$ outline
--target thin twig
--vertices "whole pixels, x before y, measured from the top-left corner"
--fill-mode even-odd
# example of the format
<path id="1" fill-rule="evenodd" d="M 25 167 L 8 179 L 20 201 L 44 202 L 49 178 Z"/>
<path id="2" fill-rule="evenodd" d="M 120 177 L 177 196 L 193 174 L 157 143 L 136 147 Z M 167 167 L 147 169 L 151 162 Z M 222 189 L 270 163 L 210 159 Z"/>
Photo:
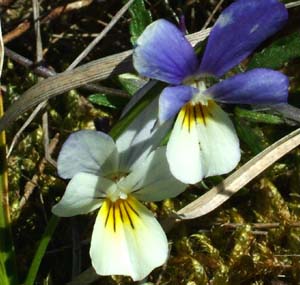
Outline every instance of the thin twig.
<path id="1" fill-rule="evenodd" d="M 36 62 L 38 62 L 42 61 L 43 58 L 42 47 L 41 33 L 40 26 L 40 9 L 39 0 L 32 0 L 33 11 L 33 15 L 34 27 L 36 39 Z"/>
<path id="2" fill-rule="evenodd" d="M 81 8 L 89 6 L 93 1 L 94 0 L 79 0 L 81 1 L 77 1 L 60 6 L 55 8 L 45 17 L 41 20 L 41 23 L 46 23 L 68 12 L 81 9 Z"/>
<path id="3" fill-rule="evenodd" d="M 5 48 L 5 55 L 12 60 L 21 65 L 29 69 L 37 75 L 45 78 L 56 75 L 57 73 L 52 70 L 51 69 L 40 65 L 36 65 L 34 62 L 10 49 L 6 47 Z"/>
<path id="4" fill-rule="evenodd" d="M 42 44 L 40 27 L 39 12 L 40 8 L 38 0 L 32 0 L 33 12 L 33 20 L 35 24 L 34 26 L 36 38 L 36 62 L 40 62 L 41 61 L 43 57 L 42 48 Z M 7 154 L 7 158 L 8 158 L 17 142 L 19 138 L 25 129 L 32 121 L 39 112 L 42 109 L 46 106 L 46 102 L 41 102 L 35 109 L 19 130 L 15 135 L 10 146 L 9 150 Z"/>
<path id="5" fill-rule="evenodd" d="M 283 224 L 278 222 L 274 223 L 254 223 L 250 224 L 251 227 L 255 229 L 271 229 L 278 228 L 282 226 L 286 227 L 295 228 L 300 227 L 300 222 L 292 222 L 287 224 Z M 237 223 L 227 223 L 223 224 L 217 224 L 219 225 L 223 228 L 230 229 L 235 229 L 239 227 L 243 226 L 243 224 Z M 217 225 L 216 223 L 214 226 Z"/>
<path id="6" fill-rule="evenodd" d="M 24 33 L 30 29 L 31 25 L 30 21 L 29 20 L 25 20 L 25 21 L 21 23 L 13 30 L 9 32 L 5 35 L 3 36 L 3 40 L 5 44 L 11 41 L 20 36 Z"/>
<path id="7" fill-rule="evenodd" d="M 118 21 L 125 13 L 131 5 L 132 4 L 134 0 L 129 0 L 115 15 L 110 22 L 94 40 L 85 48 L 82 52 L 72 63 L 66 70 L 67 71 L 71 70 L 77 66 L 91 51 L 106 35 L 114 26 Z"/>
<path id="8" fill-rule="evenodd" d="M 207 20 L 203 26 L 201 30 L 203 30 L 207 28 L 210 24 L 213 18 L 216 13 L 220 8 L 224 1 L 225 0 L 220 0 L 219 2 L 214 9 L 211 14 L 208 18 Z"/>
<path id="9" fill-rule="evenodd" d="M 287 9 L 292 8 L 299 6 L 300 6 L 300 1 L 294 1 L 296 2 L 292 2 L 285 4 L 285 5 Z"/>
<path id="10" fill-rule="evenodd" d="M 34 29 L 35 27 L 36 43 L 36 62 L 40 62 L 41 61 L 43 56 L 42 53 L 42 45 L 40 28 L 39 13 L 39 4 L 38 0 L 32 0 L 33 12 L 33 19 L 35 24 Z M 14 147 L 18 141 L 21 135 L 27 126 L 29 125 L 39 112 L 42 109 L 46 106 L 46 103 L 42 102 L 35 109 L 18 131 L 15 135 L 9 148 L 9 150 L 6 157 L 8 158 L 10 155 Z"/>
<path id="11" fill-rule="evenodd" d="M 48 118 L 48 112 L 44 112 L 43 116 L 42 117 L 42 121 L 43 131 L 44 137 L 43 135 L 44 141 L 43 140 L 44 145 L 45 155 L 45 159 L 54 167 L 55 167 L 56 169 L 57 165 L 56 161 L 52 158 L 51 153 L 49 149 L 49 135 Z M 47 101 L 45 101 L 45 104 L 47 104 Z M 41 104 L 43 104 L 42 102 Z"/>
<path id="12" fill-rule="evenodd" d="M 13 149 L 16 143 L 18 142 L 19 138 L 23 132 L 27 127 L 40 111 L 41 110 L 45 107 L 46 107 L 47 103 L 46 100 L 45 102 L 40 103 L 32 112 L 24 124 L 23 124 L 14 137 L 10 146 L 6 157 L 8 158 L 10 156 Z"/>
<path id="13" fill-rule="evenodd" d="M 89 5 L 94 1 L 92 0 L 79 0 L 81 1 L 77 1 L 61 6 L 58 7 L 53 10 L 45 17 L 39 21 L 43 24 L 44 24 L 64 14 L 81 8 Z M 31 28 L 31 22 L 28 20 L 26 20 L 20 24 L 14 29 L 3 36 L 3 40 L 5 44 L 15 39 L 20 36 Z"/>
<path id="14" fill-rule="evenodd" d="M 39 0 L 33 0 L 33 10 L 35 26 L 36 40 L 36 62 L 41 62 L 43 59 L 43 52 L 40 25 L 39 14 L 40 9 Z M 48 162 L 54 166 L 56 166 L 56 163 L 52 158 L 49 152 L 49 139 L 48 118 L 48 114 L 47 110 L 43 113 L 42 118 L 43 138 L 45 157 Z M 47 104 L 47 101 L 39 104 L 37 107 L 44 104 L 44 103 Z"/>
<path id="15" fill-rule="evenodd" d="M 166 273 L 168 266 L 168 259 L 163 265 L 160 271 L 160 273 L 155 283 L 155 285 L 160 285 L 162 283 L 165 272 Z M 173 244 L 169 245 L 169 256 L 170 254 L 172 245 Z"/>
<path id="16" fill-rule="evenodd" d="M 39 176 L 43 173 L 47 163 L 47 161 L 45 157 L 43 157 L 38 166 L 39 174 L 34 174 L 31 180 L 26 183 L 24 190 L 24 194 L 20 200 L 19 205 L 19 209 L 22 209 L 33 192 L 34 188 L 38 185 Z M 52 154 L 56 147 L 59 141 L 59 134 L 57 133 L 51 140 L 49 146 L 49 153 Z"/>

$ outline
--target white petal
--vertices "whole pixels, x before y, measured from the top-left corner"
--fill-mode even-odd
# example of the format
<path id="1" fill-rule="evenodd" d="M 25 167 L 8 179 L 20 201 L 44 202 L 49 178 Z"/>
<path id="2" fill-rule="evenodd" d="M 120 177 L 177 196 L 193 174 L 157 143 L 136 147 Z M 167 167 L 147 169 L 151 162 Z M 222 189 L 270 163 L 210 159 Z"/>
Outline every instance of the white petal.
<path id="1" fill-rule="evenodd" d="M 207 106 L 200 105 L 200 103 L 196 105 L 188 104 L 183 107 L 177 118 L 167 146 L 167 157 L 172 174 L 178 179 L 186 183 L 197 183 L 204 177 L 224 174 L 229 172 L 235 168 L 240 159 L 239 141 L 232 123 L 227 114 L 210 99 Z"/>
<path id="2" fill-rule="evenodd" d="M 52 211 L 55 215 L 63 217 L 68 217 L 81 214 L 85 214 L 99 208 L 102 202 L 105 197 L 105 191 L 113 187 L 117 187 L 115 183 L 105 178 L 96 176 L 92 174 L 84 173 L 78 173 L 71 179 L 61 200 L 52 209 Z"/>
<path id="3" fill-rule="evenodd" d="M 84 130 L 71 134 L 64 144 L 58 158 L 58 174 L 63 178 L 72 178 L 76 173 L 85 172 L 104 175 L 116 171 L 118 164 L 118 155 L 115 143 L 114 142 L 111 137 L 101 132 L 90 130 Z"/>
<path id="4" fill-rule="evenodd" d="M 100 210 L 95 223 L 91 243 L 90 253 L 93 265 L 98 275 L 124 275 L 131 276 L 134 281 L 143 279 L 155 268 L 162 265 L 166 261 L 168 254 L 168 245 L 166 235 L 157 221 L 149 210 L 131 196 L 126 200 L 117 200 L 115 203 L 105 200 Z"/>
<path id="5" fill-rule="evenodd" d="M 176 196 L 185 190 L 186 184 L 182 183 L 173 176 L 170 171 L 169 166 L 167 162 L 166 155 L 166 147 L 161 147 L 151 153 L 144 161 L 138 163 L 132 172 L 126 177 L 117 184 L 122 189 L 124 189 L 124 192 L 131 193 L 139 200 L 146 201 L 159 201 L 167 198 L 171 198 Z"/>
<path id="6" fill-rule="evenodd" d="M 135 165 L 140 161 L 142 161 L 148 156 L 152 149 L 155 149 L 160 143 L 170 128 L 172 122 L 167 122 L 158 128 L 154 128 L 157 119 L 158 113 L 158 99 L 156 99 L 140 113 L 127 128 L 118 138 L 116 142 L 120 157 L 120 165 L 119 167 L 121 171 L 127 171 L 134 168 Z"/>
<path id="7" fill-rule="evenodd" d="M 190 183 L 192 184 L 198 182 L 203 178 L 204 174 L 203 158 L 203 154 L 200 150 L 198 142 L 198 136 L 197 129 L 194 127 L 189 129 L 183 126 L 183 115 L 181 110 L 177 118 L 170 137 L 167 146 L 167 153 L 166 153 L 170 168 L 171 172 L 176 178 L 185 183 Z"/>

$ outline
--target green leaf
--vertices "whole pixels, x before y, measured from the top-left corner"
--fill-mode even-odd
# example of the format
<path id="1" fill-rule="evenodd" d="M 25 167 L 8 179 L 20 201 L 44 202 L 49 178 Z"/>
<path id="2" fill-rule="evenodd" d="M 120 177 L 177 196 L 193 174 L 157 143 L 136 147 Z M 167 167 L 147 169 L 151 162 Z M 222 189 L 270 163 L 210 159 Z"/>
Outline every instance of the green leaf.
<path id="1" fill-rule="evenodd" d="M 300 56 L 300 35 L 299 31 L 275 41 L 268 47 L 264 48 L 261 52 L 254 54 L 254 55 L 248 66 L 248 69 L 251 69 L 259 67 L 264 67 L 268 68 L 277 69 L 281 67 L 286 63 Z"/>
<path id="2" fill-rule="evenodd" d="M 234 111 L 236 116 L 239 118 L 244 119 L 251 122 L 260 123 L 272 124 L 276 125 L 280 124 L 284 124 L 284 120 L 279 116 L 276 115 L 259 112 L 255 112 L 255 111 L 243 109 L 242 108 L 236 107 Z"/>
<path id="3" fill-rule="evenodd" d="M 265 147 L 261 137 L 254 131 L 257 131 L 247 124 L 243 120 L 237 119 L 235 121 L 235 125 L 238 136 L 248 147 L 253 154 L 256 155 L 262 151 L 263 151 Z"/>
<path id="4" fill-rule="evenodd" d="M 130 73 L 125 73 L 118 76 L 119 83 L 121 84 L 123 90 L 125 90 L 128 94 L 133 95 L 141 88 L 147 83 L 147 80 L 142 79 L 138 76 Z"/>
<path id="5" fill-rule="evenodd" d="M 131 20 L 129 30 L 130 28 L 131 39 L 131 43 L 134 45 L 136 43 L 137 39 L 148 25 L 152 22 L 152 17 L 150 11 L 145 8 L 145 5 L 143 0 L 135 0 L 131 6 L 130 5 L 129 11 L 132 17 Z"/>
<path id="6" fill-rule="evenodd" d="M 97 105 L 106 107 L 114 109 L 118 109 L 123 107 L 129 100 L 129 99 L 121 97 L 117 97 L 109 96 L 105 94 L 101 93 L 97 93 L 89 96 L 88 99 L 90 102 Z"/>
<path id="7" fill-rule="evenodd" d="M 42 260 L 44 256 L 49 243 L 58 224 L 60 220 L 60 218 L 54 215 L 52 215 L 49 221 L 41 239 L 38 247 L 36 251 L 24 284 L 27 285 L 31 285 L 35 284 L 37 274 Z"/>

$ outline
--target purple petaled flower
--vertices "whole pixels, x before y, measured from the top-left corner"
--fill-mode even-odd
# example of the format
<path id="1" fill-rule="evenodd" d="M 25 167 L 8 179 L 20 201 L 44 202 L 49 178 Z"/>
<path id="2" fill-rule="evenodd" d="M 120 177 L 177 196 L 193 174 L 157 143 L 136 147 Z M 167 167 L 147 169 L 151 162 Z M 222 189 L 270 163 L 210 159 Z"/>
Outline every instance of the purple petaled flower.
<path id="1" fill-rule="evenodd" d="M 240 159 L 239 141 L 232 123 L 228 115 L 214 102 L 231 103 L 259 104 L 282 103 L 287 102 L 288 90 L 288 78 L 279 72 L 263 68 L 257 68 L 222 81 L 210 87 L 205 85 L 207 76 L 220 77 L 247 57 L 261 42 L 281 28 L 286 21 L 288 16 L 284 5 L 276 0 L 238 0 L 225 9 L 216 22 L 212 30 L 202 59 L 200 63 L 192 47 L 178 28 L 166 20 L 158 20 L 148 26 L 138 40 L 133 56 L 134 66 L 141 75 L 169 83 L 171 86 L 164 89 L 159 100 L 159 119 L 160 123 L 173 118 L 178 115 L 167 146 L 167 157 L 172 174 L 178 179 L 186 183 L 197 183 L 204 177 L 226 173 L 235 168 Z"/>

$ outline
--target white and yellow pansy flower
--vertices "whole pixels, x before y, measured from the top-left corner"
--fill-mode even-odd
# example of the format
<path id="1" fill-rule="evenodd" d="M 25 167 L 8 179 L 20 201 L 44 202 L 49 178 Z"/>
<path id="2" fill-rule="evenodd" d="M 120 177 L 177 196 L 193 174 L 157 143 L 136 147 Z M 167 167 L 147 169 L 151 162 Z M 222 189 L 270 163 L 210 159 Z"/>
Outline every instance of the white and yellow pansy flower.
<path id="1" fill-rule="evenodd" d="M 186 185 L 175 179 L 170 173 L 165 153 L 165 146 L 152 151 L 147 137 L 146 132 L 150 133 L 151 125 L 141 128 L 140 134 L 136 136 L 136 131 L 127 131 L 115 142 L 107 135 L 101 132 L 89 130 L 80 131 L 72 134 L 64 144 L 58 158 L 58 172 L 61 177 L 71 180 L 68 185 L 65 193 L 59 203 L 54 206 L 52 210 L 57 216 L 67 217 L 88 213 L 99 208 L 91 240 L 90 254 L 93 266 L 99 275 L 124 275 L 131 276 L 133 280 L 142 280 L 155 268 L 162 265 L 166 261 L 168 254 L 168 244 L 166 236 L 160 225 L 151 212 L 143 205 L 140 201 L 158 201 L 178 195 L 185 189 Z"/>

